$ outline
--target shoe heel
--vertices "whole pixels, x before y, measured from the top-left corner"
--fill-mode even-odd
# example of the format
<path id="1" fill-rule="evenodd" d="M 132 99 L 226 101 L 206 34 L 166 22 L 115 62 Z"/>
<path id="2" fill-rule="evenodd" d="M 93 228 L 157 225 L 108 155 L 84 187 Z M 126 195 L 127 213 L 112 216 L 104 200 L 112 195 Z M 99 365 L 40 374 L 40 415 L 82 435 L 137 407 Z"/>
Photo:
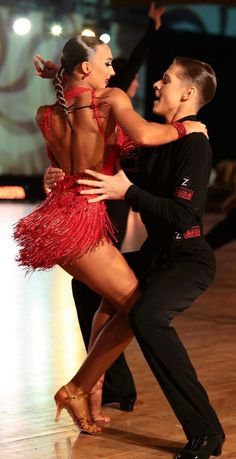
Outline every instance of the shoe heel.
<path id="1" fill-rule="evenodd" d="M 59 403 L 61 402 L 56 401 L 56 411 L 55 422 L 59 422 L 62 409 L 63 409 L 63 406 Z"/>
<path id="2" fill-rule="evenodd" d="M 135 402 L 134 400 L 130 400 L 126 399 L 128 400 L 120 400 L 120 410 L 128 412 L 132 412 L 134 408 L 134 404 Z"/>
<path id="3" fill-rule="evenodd" d="M 215 456 L 220 456 L 222 453 L 222 443 L 220 443 L 213 452 L 212 455 Z"/>

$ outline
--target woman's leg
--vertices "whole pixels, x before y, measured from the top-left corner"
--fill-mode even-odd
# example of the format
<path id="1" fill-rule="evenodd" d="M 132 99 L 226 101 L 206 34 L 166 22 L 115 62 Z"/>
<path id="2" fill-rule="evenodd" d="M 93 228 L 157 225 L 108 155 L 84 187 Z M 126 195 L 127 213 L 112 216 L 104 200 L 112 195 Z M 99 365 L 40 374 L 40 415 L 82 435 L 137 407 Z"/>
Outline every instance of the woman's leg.
<path id="1" fill-rule="evenodd" d="M 117 249 L 110 244 L 104 243 L 95 250 L 77 259 L 63 267 L 69 274 L 85 283 L 91 288 L 107 299 L 117 311 L 111 319 L 112 310 L 107 303 L 103 303 L 99 312 L 99 321 L 95 323 L 94 330 L 96 330 L 93 336 L 94 342 L 87 357 L 79 370 L 66 386 L 66 388 L 72 396 L 66 396 L 65 392 L 65 388 L 60 389 L 55 397 L 57 404 L 65 407 L 69 404 L 70 413 L 77 419 L 81 418 L 80 406 L 77 402 L 82 393 L 89 394 L 94 385 L 130 342 L 133 336 L 132 332 L 129 326 L 128 313 L 130 309 L 139 297 L 138 282 L 134 274 L 123 257 Z M 97 331 L 100 334 L 95 338 Z M 82 419 L 84 422 L 85 411 Z"/>
<path id="2" fill-rule="evenodd" d="M 110 367 L 106 372 L 105 375 L 102 393 L 102 404 L 117 402 L 121 410 L 128 411 L 132 411 L 136 398 L 136 390 L 134 380 L 126 360 L 123 352 Z M 101 303 L 102 297 L 91 290 L 88 286 L 74 278 L 72 280 L 72 290 L 76 308 L 79 324 L 85 345 L 86 349 L 88 350 L 93 318 Z"/>
<path id="3" fill-rule="evenodd" d="M 90 351 L 97 337 L 103 328 L 111 319 L 116 313 L 117 311 L 106 299 L 102 299 L 102 300 L 99 307 L 94 315 L 92 322 L 91 334 L 90 337 L 88 349 L 88 353 Z"/>
<path id="4" fill-rule="evenodd" d="M 103 299 L 98 309 L 94 315 L 92 322 L 91 334 L 88 348 L 88 352 L 91 349 L 97 337 L 103 328 L 108 322 L 116 313 L 116 309 L 109 303 L 104 299 Z M 101 410 L 102 404 L 103 386 L 104 380 L 104 376 L 103 374 L 93 387 L 90 393 L 89 400 L 89 406 L 92 419 L 95 422 L 104 422 L 106 423 L 110 421 L 110 417 L 103 414 Z"/>
<path id="5" fill-rule="evenodd" d="M 117 311 L 109 321 L 108 318 L 112 312 L 107 313 L 107 302 L 99 311 L 101 322 L 104 320 L 105 325 L 100 332 L 91 349 L 85 361 L 78 372 L 69 383 L 71 390 L 76 390 L 77 386 L 82 387 L 85 393 L 90 393 L 92 388 L 107 369 L 131 341 L 133 335 L 130 329 L 127 315 L 130 309 L 139 297 L 140 293 L 138 287 L 138 282 L 134 274 L 121 254 L 113 245 L 105 243 L 95 250 L 91 252 L 63 267 L 68 273 L 82 281 L 105 298 Z M 99 329 L 99 324 L 95 327 Z"/>

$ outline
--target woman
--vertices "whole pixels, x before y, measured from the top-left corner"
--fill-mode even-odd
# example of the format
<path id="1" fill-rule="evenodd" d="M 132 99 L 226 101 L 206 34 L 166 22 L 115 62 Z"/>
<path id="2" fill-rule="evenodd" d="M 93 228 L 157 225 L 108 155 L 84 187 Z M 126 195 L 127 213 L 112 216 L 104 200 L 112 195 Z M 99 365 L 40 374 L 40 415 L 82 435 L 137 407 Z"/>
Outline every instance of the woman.
<path id="1" fill-rule="evenodd" d="M 114 74 L 112 66 L 112 56 L 109 47 L 95 38 L 77 36 L 68 41 L 63 49 L 61 64 L 55 82 L 57 101 L 56 105 L 40 107 L 37 112 L 37 122 L 45 138 L 49 156 L 53 164 L 58 166 L 65 171 L 66 176 L 39 208 L 18 222 L 15 229 L 15 238 L 21 246 L 18 263 L 28 269 L 48 269 L 57 264 L 74 277 L 85 283 L 104 298 L 93 322 L 89 354 L 80 369 L 67 385 L 62 387 L 56 394 L 57 414 L 56 419 L 59 420 L 61 409 L 66 408 L 80 430 L 89 433 L 99 432 L 100 428 L 91 420 L 86 399 L 106 370 L 130 342 L 133 336 L 128 323 L 127 314 L 139 296 L 138 280 L 120 253 L 112 243 L 115 233 L 107 215 L 105 205 L 100 202 L 95 204 L 88 203 L 87 196 L 79 194 L 84 187 L 77 184 L 78 178 L 86 178 L 84 171 L 87 167 L 113 176 L 116 170 L 116 163 L 121 153 L 132 151 L 133 145 L 117 125 L 121 126 L 136 143 L 146 145 L 157 145 L 176 140 L 181 136 L 194 131 L 206 132 L 204 126 L 197 122 L 174 123 L 174 125 L 162 125 L 147 122 L 133 110 L 129 97 L 122 91 L 116 88 L 106 88 L 110 77 Z"/>

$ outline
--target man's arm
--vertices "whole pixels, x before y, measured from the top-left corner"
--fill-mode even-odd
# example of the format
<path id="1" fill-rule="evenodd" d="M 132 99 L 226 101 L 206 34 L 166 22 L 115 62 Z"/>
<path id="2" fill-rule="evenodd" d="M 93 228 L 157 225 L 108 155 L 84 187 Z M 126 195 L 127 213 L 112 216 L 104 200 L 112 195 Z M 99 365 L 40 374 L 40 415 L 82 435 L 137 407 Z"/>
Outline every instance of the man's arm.
<path id="1" fill-rule="evenodd" d="M 177 163 L 173 185 L 173 194 L 171 198 L 160 198 L 132 184 L 126 176 L 123 171 L 119 171 L 115 176 L 107 176 L 103 174 L 88 170 L 85 171 L 93 176 L 96 180 L 79 180 L 78 183 L 98 187 L 94 189 L 81 191 L 81 194 L 96 194 L 98 197 L 89 199 L 89 202 L 94 202 L 105 199 L 125 199 L 134 210 L 149 216 L 153 221 L 163 223 L 175 231 L 183 232 L 192 225 L 193 217 L 200 214 L 205 202 L 211 165 L 211 150 L 208 140 L 203 136 L 194 134 L 182 140 L 183 144 Z"/>
<path id="2" fill-rule="evenodd" d="M 196 219 L 196 217 L 200 219 L 202 211 L 204 207 L 206 198 L 211 167 L 212 153 L 209 143 L 204 136 L 193 134 L 182 140 L 183 145 L 175 165 L 175 175 L 173 183 L 172 197 L 168 199 L 156 197 L 134 185 L 129 187 L 125 195 L 125 199 L 135 211 L 146 214 L 156 222 L 164 223 L 168 227 L 176 231 L 183 232 L 191 226 Z"/>

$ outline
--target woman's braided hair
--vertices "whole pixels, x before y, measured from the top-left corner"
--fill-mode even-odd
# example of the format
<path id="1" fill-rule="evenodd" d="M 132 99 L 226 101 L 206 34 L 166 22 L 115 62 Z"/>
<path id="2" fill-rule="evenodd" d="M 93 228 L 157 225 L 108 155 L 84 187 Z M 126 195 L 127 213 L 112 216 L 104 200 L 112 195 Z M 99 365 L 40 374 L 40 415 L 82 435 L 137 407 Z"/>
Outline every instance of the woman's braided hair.
<path id="1" fill-rule="evenodd" d="M 66 101 L 64 95 L 63 83 L 63 79 L 64 75 L 71 75 L 75 67 L 79 64 L 90 59 L 98 45 L 105 44 L 101 40 L 95 37 L 87 37 L 78 35 L 70 39 L 65 45 L 62 52 L 61 65 L 57 72 L 57 73 L 53 82 L 58 102 L 67 121 L 73 134 L 74 129 L 69 116 L 69 108 L 66 104 Z"/>

